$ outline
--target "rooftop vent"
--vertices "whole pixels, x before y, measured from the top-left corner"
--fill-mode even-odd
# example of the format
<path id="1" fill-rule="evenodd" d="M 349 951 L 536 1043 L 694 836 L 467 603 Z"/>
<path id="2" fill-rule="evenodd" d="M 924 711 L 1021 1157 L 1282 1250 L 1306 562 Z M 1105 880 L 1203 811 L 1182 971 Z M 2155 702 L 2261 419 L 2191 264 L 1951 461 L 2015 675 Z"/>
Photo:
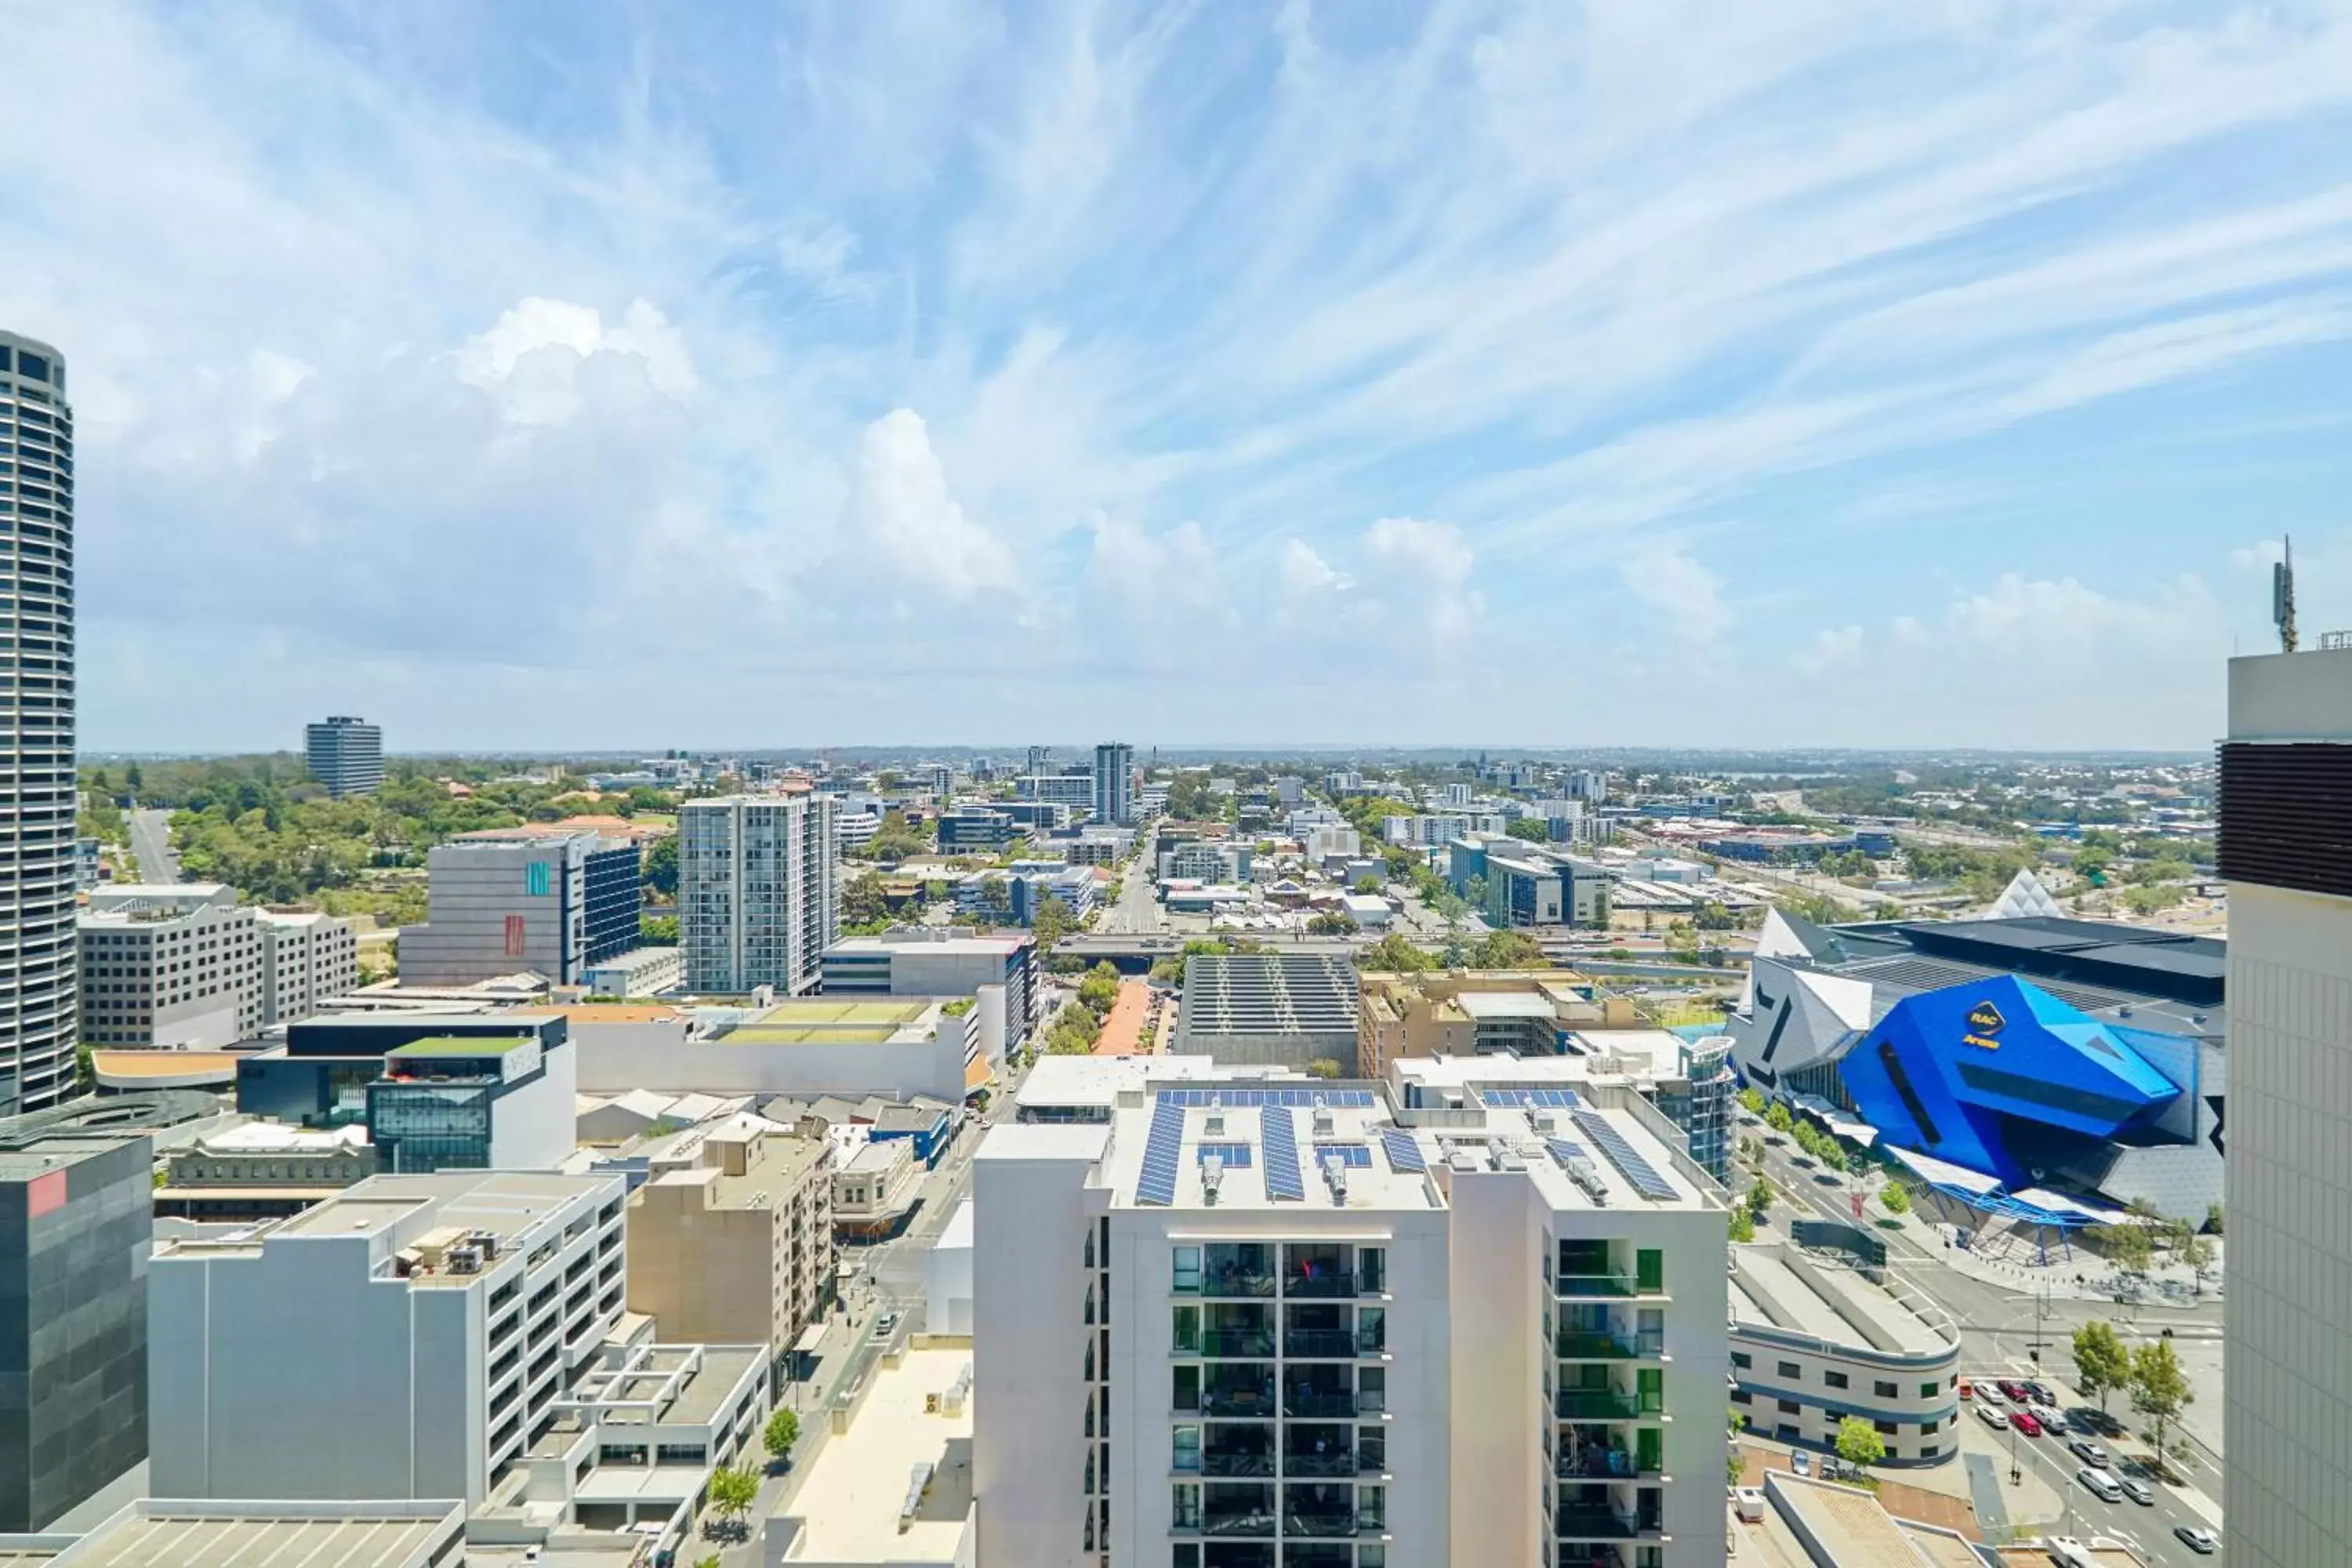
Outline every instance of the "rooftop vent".
<path id="1" fill-rule="evenodd" d="M 1322 1161 L 1325 1178 L 1336 1202 L 1344 1206 L 1347 1194 L 1347 1163 L 1341 1155 L 1328 1154 Z"/>
<path id="2" fill-rule="evenodd" d="M 1202 1157 L 1201 1168 L 1202 1184 L 1206 1202 L 1212 1205 L 1215 1203 L 1221 1188 L 1223 1173 L 1223 1157 L 1213 1153 Z"/>

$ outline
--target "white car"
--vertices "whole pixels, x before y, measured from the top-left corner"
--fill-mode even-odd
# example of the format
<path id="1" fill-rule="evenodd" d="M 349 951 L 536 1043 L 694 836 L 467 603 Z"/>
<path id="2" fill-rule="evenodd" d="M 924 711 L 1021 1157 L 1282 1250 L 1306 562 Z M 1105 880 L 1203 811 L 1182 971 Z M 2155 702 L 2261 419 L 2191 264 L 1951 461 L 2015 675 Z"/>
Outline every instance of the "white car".
<path id="1" fill-rule="evenodd" d="M 1989 1426 L 1998 1430 L 2007 1430 L 2011 1425 L 2010 1418 L 2004 1411 L 1988 1405 L 1979 1404 L 1977 1407 L 1977 1413 L 1980 1420 Z"/>
<path id="2" fill-rule="evenodd" d="M 2106 1502 L 2113 1503 L 2119 1501 L 2123 1496 L 2122 1489 L 2115 1478 L 2104 1470 L 2085 1466 L 2078 1469 L 2075 1479 L 2079 1484 Z"/>
<path id="3" fill-rule="evenodd" d="M 2173 1534 L 2193 1552 L 2201 1555 L 2210 1555 L 2218 1551 L 2220 1542 L 2216 1532 L 2205 1527 L 2182 1524 L 2175 1527 Z"/>
<path id="4" fill-rule="evenodd" d="M 1973 1397 L 1982 1405 L 2000 1405 L 2007 1403 L 2006 1397 L 1995 1384 L 1989 1379 L 1976 1380 L 1973 1385 Z"/>

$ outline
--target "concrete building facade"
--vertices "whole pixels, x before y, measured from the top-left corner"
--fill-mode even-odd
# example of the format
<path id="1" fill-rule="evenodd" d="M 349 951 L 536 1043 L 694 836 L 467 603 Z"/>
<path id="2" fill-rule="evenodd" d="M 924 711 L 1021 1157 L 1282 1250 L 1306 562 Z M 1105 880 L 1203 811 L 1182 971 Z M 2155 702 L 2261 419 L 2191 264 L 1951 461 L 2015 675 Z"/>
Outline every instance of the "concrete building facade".
<path id="1" fill-rule="evenodd" d="M 780 1354 L 791 1349 L 810 1324 L 821 1321 L 832 1295 L 835 1253 L 832 1219 L 833 1162 L 831 1142 L 737 1118 L 684 1136 L 630 1197 L 626 1247 L 629 1309 L 651 1316 L 666 1339 L 725 1342 L 765 1342 Z"/>
<path id="2" fill-rule="evenodd" d="M 2234 1568 L 2286 1568 L 2352 1560 L 2352 1335 L 2344 1315 L 2343 1282 L 2352 1276 L 2352 649 L 2235 658 L 2230 664 L 2229 731 L 2221 760 L 2220 868 L 2229 886 L 2228 992 L 2230 1005 L 2225 1349 L 2226 1552 Z"/>
<path id="3" fill-rule="evenodd" d="M 280 911 L 265 909 L 257 911 L 257 929 L 261 941 L 264 1025 L 293 1022 L 314 1015 L 324 1000 L 351 994 L 359 985 L 357 937 L 346 921 L 319 911 Z"/>
<path id="4" fill-rule="evenodd" d="M 334 798 L 372 794 L 381 787 L 383 776 L 381 728 L 356 717 L 338 716 L 306 725 L 305 750 L 309 768 Z"/>
<path id="5" fill-rule="evenodd" d="M 428 922 L 400 931 L 401 978 L 411 984 L 463 985 L 530 969 L 560 984 L 580 984 L 591 964 L 636 945 L 639 852 L 634 845 L 608 841 L 593 832 L 516 831 L 466 835 L 434 847 L 428 856 Z"/>
<path id="6" fill-rule="evenodd" d="M 232 1239 L 173 1240 L 157 1250 L 150 1266 L 150 1490 L 176 1499 L 344 1500 L 452 1498 L 478 1507 L 570 1396 L 624 1312 L 624 1178 L 479 1172 L 372 1178 L 295 1218 Z"/>
<path id="7" fill-rule="evenodd" d="M 1725 1204 L 1720 1189 L 1658 1135 L 1655 1114 L 1634 1099 L 1593 1106 L 1575 1127 L 1524 1109 L 1423 1118 L 1365 1085 L 1335 1082 L 1301 1091 L 1196 1081 L 1126 1096 L 1107 1124 L 998 1125 L 977 1154 L 972 1265 L 977 1369 L 974 1463 L 980 1568 L 1079 1568 L 1166 1562 L 1185 1568 L 1398 1568 L 1417 1563 L 1591 1563 L 1613 1568 L 1715 1568 L 1724 1561 Z"/>
<path id="8" fill-rule="evenodd" d="M 268 1020 L 268 959 L 255 909 L 237 905 L 233 889 L 218 883 L 118 884 L 94 891 L 79 924 L 81 947 L 83 1035 L 94 1044 L 182 1048 L 222 1048 L 257 1035 Z"/>
<path id="9" fill-rule="evenodd" d="M 688 988 L 701 993 L 742 994 L 765 985 L 783 995 L 813 990 L 820 979 L 822 953 L 838 936 L 837 872 L 839 851 L 833 822 L 836 804 L 831 795 L 799 795 L 773 796 L 735 796 L 686 801 L 680 811 L 678 912 Z"/>
<path id="10" fill-rule="evenodd" d="M 1100 743 L 1095 748 L 1092 805 L 1095 822 L 1108 826 L 1131 826 L 1135 819 L 1133 747 L 1123 742 Z"/>
<path id="11" fill-rule="evenodd" d="M 1006 1042 L 1013 1048 L 1025 1044 L 1034 1025 L 1038 996 L 1034 939 L 1021 933 L 963 934 L 943 931 L 935 927 L 896 927 L 882 935 L 845 938 L 826 948 L 822 960 L 822 989 L 826 996 L 961 997 L 978 995 L 985 986 L 1001 985 L 1004 992 Z"/>
<path id="12" fill-rule="evenodd" d="M 0 497 L 0 537 L 9 555 L 15 624 L 5 663 L 11 683 L 0 709 L 5 719 L 6 745 L 0 753 L 0 1112 L 51 1107 L 74 1096 L 77 1033 L 76 829 L 77 811 L 74 573 L 74 423 L 63 356 L 45 342 L 0 330 L 0 441 L 14 445 L 15 481 Z"/>
<path id="13" fill-rule="evenodd" d="M 1314 953 L 1197 955 L 1187 961 L 1174 1047 L 1177 1052 L 1204 1054 L 1224 1066 L 1274 1066 L 1303 1070 L 1314 1060 L 1328 1061 L 1344 1073 L 1354 1071 L 1357 1029 L 1357 980 L 1352 963 L 1344 957 Z"/>

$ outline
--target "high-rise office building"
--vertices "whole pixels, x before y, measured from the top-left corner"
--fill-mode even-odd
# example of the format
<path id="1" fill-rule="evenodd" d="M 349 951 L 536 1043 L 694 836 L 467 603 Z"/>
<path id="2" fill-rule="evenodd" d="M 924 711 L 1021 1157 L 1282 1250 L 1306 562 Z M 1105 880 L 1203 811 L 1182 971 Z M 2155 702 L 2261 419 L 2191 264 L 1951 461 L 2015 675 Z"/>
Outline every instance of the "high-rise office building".
<path id="1" fill-rule="evenodd" d="M 988 1351 L 977 1363 L 973 1471 L 982 1568 L 1096 1568 L 1104 1563 L 1169 1563 L 1173 1568 L 1398 1568 L 1422 1564 L 1577 1564 L 1579 1568 L 1720 1568 L 1727 1550 L 1721 1475 L 1728 1352 L 1725 1193 L 1680 1151 L 1681 1135 L 1629 1089 L 1491 1095 L 1435 1113 L 1399 1107 L 1380 1086 L 1338 1082 L 1285 1087 L 1171 1078 L 1127 1091 L 1098 1123 L 1000 1122 L 976 1155 L 972 1334 Z"/>
<path id="2" fill-rule="evenodd" d="M 2219 861 L 2229 888 L 2227 1085 L 2204 1083 L 2203 1092 L 2228 1095 L 2226 1138 L 2225 1508 L 2228 1560 L 2237 1568 L 2304 1568 L 2306 1564 L 2352 1562 L 2352 1333 L 2345 1322 L 2342 1282 L 2352 1271 L 2346 1149 L 2352 1148 L 2352 649 L 2233 658 L 2230 666 L 2228 738 L 2221 749 Z"/>
<path id="3" fill-rule="evenodd" d="M 10 1309 L 0 1315 L 0 1532 L 39 1532 L 135 1464 L 147 1454 L 148 1261 L 152 1244 L 152 1148 L 145 1133 L 85 1131 L 69 1110 L 0 1122 L 0 1298 Z M 135 1109 L 122 1122 L 137 1126 Z M 103 1102 L 121 1111 L 123 1100 Z"/>
<path id="4" fill-rule="evenodd" d="M 383 784 L 382 729 L 355 717 L 337 716 L 306 726 L 306 753 L 309 768 L 335 798 L 373 793 Z"/>
<path id="5" fill-rule="evenodd" d="M 14 493 L 0 489 L 0 534 L 15 572 L 12 637 L 4 662 L 12 684 L 0 701 L 8 737 L 0 746 L 0 957 L 8 983 L 0 989 L 0 1112 L 53 1106 L 75 1093 L 76 929 L 75 637 L 73 603 L 73 428 L 63 358 L 46 343 L 0 331 L 0 450 L 14 445 Z"/>
<path id="6" fill-rule="evenodd" d="M 688 991 L 740 994 L 768 985 L 782 994 L 813 989 L 820 978 L 823 953 L 838 935 L 836 803 L 831 795 L 800 794 L 688 800 L 679 813 L 677 908 Z"/>
<path id="7" fill-rule="evenodd" d="M 468 984 L 530 969 L 562 985 L 580 983 L 588 966 L 637 945 L 641 857 L 635 844 L 607 840 L 593 831 L 566 828 L 560 823 L 467 833 L 434 847 L 428 855 L 428 920 L 425 925 L 404 928 L 400 937 L 401 974 L 408 982 L 428 984 Z"/>
<path id="8" fill-rule="evenodd" d="M 1125 743 L 1099 743 L 1095 750 L 1093 806 L 1096 821 L 1104 825 L 1129 826 L 1134 821 L 1134 763 L 1132 747 Z"/>

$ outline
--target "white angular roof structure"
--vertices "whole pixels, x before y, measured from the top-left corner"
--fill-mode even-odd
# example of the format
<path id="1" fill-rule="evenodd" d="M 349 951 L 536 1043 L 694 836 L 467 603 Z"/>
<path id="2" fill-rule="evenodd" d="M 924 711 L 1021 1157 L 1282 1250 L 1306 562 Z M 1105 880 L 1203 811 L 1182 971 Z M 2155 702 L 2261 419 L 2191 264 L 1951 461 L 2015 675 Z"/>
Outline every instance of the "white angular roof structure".
<path id="1" fill-rule="evenodd" d="M 2064 918 L 2064 911 L 2032 870 L 2021 868 L 2004 891 L 1983 919 Z"/>

